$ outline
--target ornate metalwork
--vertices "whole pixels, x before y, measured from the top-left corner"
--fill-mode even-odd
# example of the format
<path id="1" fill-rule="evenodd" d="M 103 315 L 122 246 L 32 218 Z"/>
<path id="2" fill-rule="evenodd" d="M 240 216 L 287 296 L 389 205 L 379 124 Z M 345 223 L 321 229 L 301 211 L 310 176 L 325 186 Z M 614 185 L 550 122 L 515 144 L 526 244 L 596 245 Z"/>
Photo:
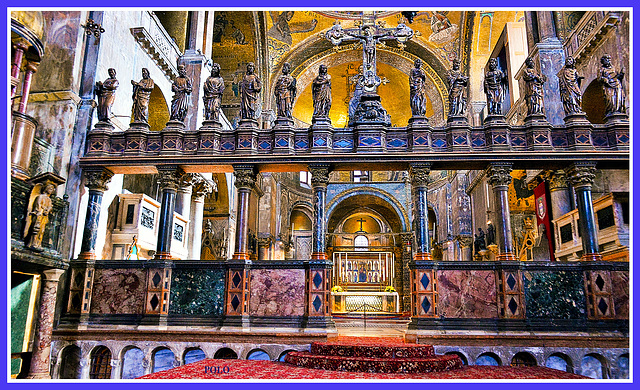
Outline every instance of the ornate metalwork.
<path id="1" fill-rule="evenodd" d="M 88 35 L 93 35 L 97 38 L 100 38 L 101 34 L 105 32 L 104 28 L 93 20 L 92 19 L 88 19 L 85 25 L 80 25 L 85 29 L 85 33 Z"/>

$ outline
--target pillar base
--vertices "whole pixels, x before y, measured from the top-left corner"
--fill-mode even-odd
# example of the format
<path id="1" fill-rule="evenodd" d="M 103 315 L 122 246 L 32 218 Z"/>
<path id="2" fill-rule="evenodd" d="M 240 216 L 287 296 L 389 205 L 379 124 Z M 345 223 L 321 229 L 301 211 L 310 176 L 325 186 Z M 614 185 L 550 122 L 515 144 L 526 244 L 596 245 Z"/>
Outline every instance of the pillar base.
<path id="1" fill-rule="evenodd" d="M 82 252 L 78 255 L 77 259 L 80 260 L 93 260 L 97 259 L 96 254 L 92 252 Z"/>
<path id="2" fill-rule="evenodd" d="M 250 258 L 248 253 L 244 252 L 237 252 L 233 254 L 232 259 L 235 260 L 249 260 Z"/>
<path id="3" fill-rule="evenodd" d="M 580 261 L 602 261 L 603 259 L 602 255 L 598 253 L 591 253 L 587 254 L 584 254 L 581 256 Z"/>
<path id="4" fill-rule="evenodd" d="M 431 253 L 416 253 L 414 256 L 414 261 L 431 261 L 432 259 Z"/>
<path id="5" fill-rule="evenodd" d="M 328 260 L 326 253 L 322 252 L 318 253 L 312 253 L 311 258 L 313 260 Z"/>
<path id="6" fill-rule="evenodd" d="M 172 258 L 170 252 L 159 252 L 154 255 L 154 260 L 171 260 Z"/>
<path id="7" fill-rule="evenodd" d="M 41 373 L 36 373 L 28 375 L 25 379 L 47 380 L 51 380 L 52 378 L 48 372 L 39 372 Z"/>
<path id="8" fill-rule="evenodd" d="M 507 252 L 505 253 L 500 253 L 496 256 L 496 260 L 499 261 L 517 261 L 517 259 L 514 254 L 515 253 Z"/>

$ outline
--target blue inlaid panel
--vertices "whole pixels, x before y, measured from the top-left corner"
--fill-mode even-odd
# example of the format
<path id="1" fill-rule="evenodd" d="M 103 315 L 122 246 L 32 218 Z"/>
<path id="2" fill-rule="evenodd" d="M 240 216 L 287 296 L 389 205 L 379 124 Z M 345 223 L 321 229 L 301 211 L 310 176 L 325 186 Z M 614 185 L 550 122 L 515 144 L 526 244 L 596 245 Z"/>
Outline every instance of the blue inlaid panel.
<path id="1" fill-rule="evenodd" d="M 172 275 L 169 314 L 184 315 L 209 315 L 218 316 L 223 314 L 225 278 L 223 270 L 199 269 L 173 269 Z"/>
<path id="2" fill-rule="evenodd" d="M 524 272 L 523 275 L 526 306 L 526 314 L 528 318 L 546 318 L 569 319 L 577 319 L 584 318 L 586 312 L 585 305 L 584 283 L 582 272 L 559 271 L 552 272 L 545 271 L 541 272 Z"/>

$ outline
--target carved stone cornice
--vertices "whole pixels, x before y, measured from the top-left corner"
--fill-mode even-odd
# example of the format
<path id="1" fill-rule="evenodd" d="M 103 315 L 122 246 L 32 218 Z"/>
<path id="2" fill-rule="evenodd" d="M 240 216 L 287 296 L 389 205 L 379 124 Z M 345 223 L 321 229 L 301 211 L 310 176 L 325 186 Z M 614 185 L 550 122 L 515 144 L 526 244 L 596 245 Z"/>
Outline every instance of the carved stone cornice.
<path id="1" fill-rule="evenodd" d="M 493 186 L 507 186 L 511 183 L 512 179 L 510 174 L 512 170 L 512 163 L 491 163 L 487 168 L 486 173 L 488 180 L 489 184 Z"/>
<path id="2" fill-rule="evenodd" d="M 566 173 L 562 170 L 558 170 L 551 172 L 548 178 L 549 186 L 549 190 L 552 191 L 563 189 L 567 189 L 568 187 L 567 177 Z"/>
<path id="3" fill-rule="evenodd" d="M 239 190 L 240 188 L 251 189 L 255 185 L 256 179 L 256 175 L 253 168 L 234 168 L 235 181 L 235 185 Z"/>
<path id="4" fill-rule="evenodd" d="M 172 168 L 158 167 L 158 181 L 160 184 L 160 190 L 172 190 L 176 191 L 181 184 L 181 178 L 185 175 L 181 168 L 177 168 L 173 167 Z"/>
<path id="5" fill-rule="evenodd" d="M 108 188 L 107 184 L 112 180 L 113 174 L 110 170 L 105 168 L 98 170 L 88 170 L 84 171 L 85 185 L 91 190 L 96 191 L 105 192 Z"/>
<path id="6" fill-rule="evenodd" d="M 412 164 L 409 168 L 409 175 L 411 183 L 414 188 L 421 187 L 427 187 L 429 183 L 429 176 L 431 168 L 430 164 Z"/>
<path id="7" fill-rule="evenodd" d="M 567 176 L 574 188 L 588 187 L 590 188 L 594 182 L 596 173 L 595 162 L 575 162 L 567 171 Z"/>
<path id="8" fill-rule="evenodd" d="M 312 187 L 326 187 L 329 181 L 329 174 L 330 170 L 328 165 L 311 165 L 307 168 L 311 174 L 311 181 Z"/>

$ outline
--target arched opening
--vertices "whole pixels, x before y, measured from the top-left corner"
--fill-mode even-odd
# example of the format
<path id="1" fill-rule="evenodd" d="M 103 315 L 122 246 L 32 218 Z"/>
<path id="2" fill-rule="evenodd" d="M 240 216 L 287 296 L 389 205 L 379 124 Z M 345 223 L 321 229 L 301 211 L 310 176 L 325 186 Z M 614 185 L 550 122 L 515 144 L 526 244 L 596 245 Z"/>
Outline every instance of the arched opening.
<path id="1" fill-rule="evenodd" d="M 259 349 L 257 349 L 250 351 L 247 355 L 247 360 L 271 360 L 270 356 L 263 350 Z"/>
<path id="2" fill-rule="evenodd" d="M 527 352 L 517 352 L 513 357 L 511 361 L 510 365 L 516 367 L 530 367 L 537 366 L 537 362 L 534 356 Z"/>
<path id="3" fill-rule="evenodd" d="M 311 256 L 312 232 L 312 224 L 310 212 L 306 207 L 298 206 L 293 209 L 290 215 L 290 226 L 291 238 L 293 245 L 293 258 L 300 260 L 308 260 Z"/>
<path id="4" fill-rule="evenodd" d="M 167 102 L 160 88 L 156 86 L 151 93 L 149 103 L 149 117 L 148 121 L 151 131 L 161 131 L 169 120 L 170 118 L 170 114 Z"/>
<path id="5" fill-rule="evenodd" d="M 214 355 L 214 359 L 237 359 L 238 357 L 237 353 L 233 350 L 230 348 L 225 347 L 225 348 L 218 349 Z"/>
<path id="6" fill-rule="evenodd" d="M 69 345 L 62 350 L 61 357 L 59 375 L 59 379 L 81 379 L 81 368 L 80 364 L 81 356 L 81 350 L 78 346 L 74 345 Z"/>
<path id="7" fill-rule="evenodd" d="M 589 377 L 593 379 L 607 379 L 609 378 L 606 360 L 602 355 L 596 354 L 590 354 L 585 356 L 584 356 L 581 362 L 581 375 Z"/>
<path id="8" fill-rule="evenodd" d="M 154 352 L 153 357 L 153 366 L 152 371 L 153 373 L 170 369 L 174 368 L 175 360 L 175 356 L 174 352 L 169 349 L 165 347 L 161 347 Z"/>
<path id="9" fill-rule="evenodd" d="M 629 379 L 629 356 L 628 354 L 624 354 L 620 356 L 619 356 L 616 363 L 617 363 L 618 373 L 616 380 L 617 379 Z"/>
<path id="10" fill-rule="evenodd" d="M 468 365 L 468 360 L 466 356 L 462 353 L 457 351 L 451 351 L 444 354 L 447 355 L 454 355 L 459 357 L 462 361 L 464 365 Z"/>
<path id="11" fill-rule="evenodd" d="M 582 107 L 583 110 L 587 115 L 589 121 L 594 124 L 600 124 L 604 123 L 605 113 L 605 98 L 601 82 L 595 79 L 588 86 L 583 94 Z"/>
<path id="12" fill-rule="evenodd" d="M 545 363 L 545 367 L 551 368 L 562 371 L 573 373 L 574 371 L 573 363 L 570 357 L 564 354 L 560 353 L 554 353 L 548 357 Z"/>
<path id="13" fill-rule="evenodd" d="M 90 376 L 89 374 L 90 379 L 110 379 L 111 377 L 112 366 L 111 365 L 111 351 L 107 347 L 103 346 L 98 346 L 93 352 L 91 357 Z"/>
<path id="14" fill-rule="evenodd" d="M 360 235 L 355 237 L 354 242 L 354 250 L 357 251 L 364 251 L 368 250 L 369 245 L 369 241 L 367 237 L 363 235 Z"/>
<path id="15" fill-rule="evenodd" d="M 500 366 L 501 364 L 500 358 L 495 354 L 490 352 L 485 352 L 487 353 L 482 353 L 476 360 L 475 365 L 486 366 Z"/>
<path id="16" fill-rule="evenodd" d="M 287 350 L 283 352 L 279 355 L 278 361 L 283 362 L 285 361 L 286 355 L 290 352 L 295 351 L 293 350 Z"/>
<path id="17" fill-rule="evenodd" d="M 144 365 L 144 354 L 142 350 L 136 347 L 130 347 L 124 352 L 122 364 L 122 370 L 121 379 L 134 379 L 142 376 L 145 374 Z"/>
<path id="18" fill-rule="evenodd" d="M 202 349 L 198 348 L 191 348 L 186 350 L 183 357 L 183 361 L 185 365 L 188 364 L 196 362 L 202 360 L 206 358 L 206 356 Z"/>

